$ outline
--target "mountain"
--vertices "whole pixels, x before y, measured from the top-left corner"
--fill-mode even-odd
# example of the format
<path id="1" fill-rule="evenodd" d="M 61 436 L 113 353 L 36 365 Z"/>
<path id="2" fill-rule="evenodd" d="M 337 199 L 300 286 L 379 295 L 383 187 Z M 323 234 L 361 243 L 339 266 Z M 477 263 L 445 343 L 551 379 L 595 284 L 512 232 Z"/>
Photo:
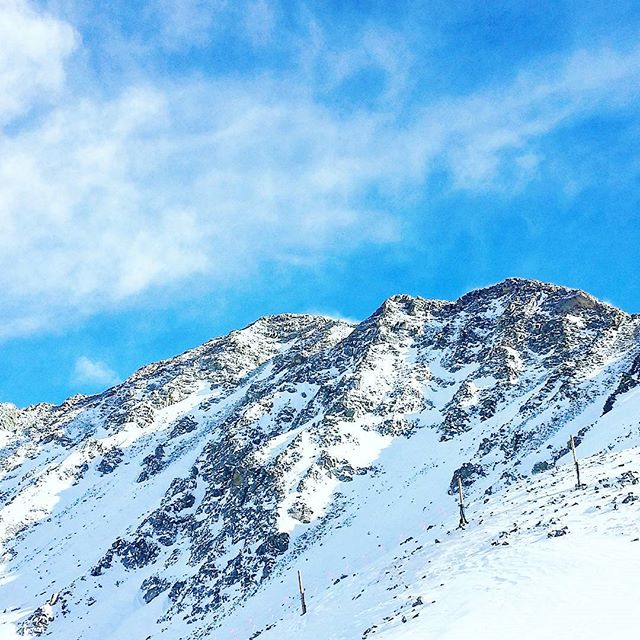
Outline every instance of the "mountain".
<path id="1" fill-rule="evenodd" d="M 357 324 L 319 316 L 288 314 L 266 317 L 176 357 L 144 367 L 121 384 L 95 396 L 75 396 L 58 406 L 42 404 L 23 409 L 0 404 L 0 638 L 44 637 L 65 640 L 312 639 L 506 637 L 539 637 L 537 629 L 566 624 L 584 639 L 605 628 L 632 629 L 640 620 L 634 602 L 640 561 L 638 483 L 640 432 L 640 316 L 629 315 L 580 291 L 535 281 L 512 278 L 449 302 L 401 295 L 391 297 L 367 319 Z M 463 486 L 470 525 L 458 529 L 457 478 Z M 568 439 L 574 435 L 584 486 L 576 488 Z M 297 571 L 301 571 L 309 613 L 300 617 Z"/>

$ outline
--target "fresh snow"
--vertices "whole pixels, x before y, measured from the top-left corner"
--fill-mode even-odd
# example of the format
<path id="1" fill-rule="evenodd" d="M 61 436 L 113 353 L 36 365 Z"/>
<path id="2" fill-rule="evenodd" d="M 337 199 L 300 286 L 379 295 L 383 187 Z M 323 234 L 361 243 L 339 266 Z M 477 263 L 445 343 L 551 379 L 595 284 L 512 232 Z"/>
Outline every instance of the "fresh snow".
<path id="1" fill-rule="evenodd" d="M 640 321 L 581 292 L 515 279 L 469 294 L 453 303 L 395 295 L 359 325 L 326 318 L 288 314 L 265 318 L 172 359 L 145 367 L 122 384 L 95 397 L 74 396 L 61 406 L 41 405 L 23 410 L 0 404 L 0 640 L 41 636 L 57 640 L 299 640 L 510 638 L 611 638 L 632 636 L 640 621 L 636 604 L 640 563 Z M 459 530 L 457 497 L 449 488 L 458 473 L 463 478 L 469 526 Z M 575 435 L 583 487 L 577 490 L 568 436 Z M 300 617 L 297 570 L 304 580 L 308 613 Z"/>

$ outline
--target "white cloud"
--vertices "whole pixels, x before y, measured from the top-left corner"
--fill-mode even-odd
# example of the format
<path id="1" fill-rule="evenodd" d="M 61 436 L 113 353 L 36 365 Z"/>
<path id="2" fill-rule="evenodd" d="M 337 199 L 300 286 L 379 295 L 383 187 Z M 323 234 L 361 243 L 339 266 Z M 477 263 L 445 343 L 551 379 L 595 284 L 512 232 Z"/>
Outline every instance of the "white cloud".
<path id="1" fill-rule="evenodd" d="M 636 88 L 640 83 L 640 47 L 625 52 L 606 49 L 574 52 L 563 60 L 554 59 L 537 69 L 523 72 L 511 83 L 493 90 L 445 102 L 426 114 L 422 127 L 426 131 L 434 131 L 434 122 L 441 121 L 447 123 L 441 129 L 443 150 L 456 187 L 464 189 L 492 188 L 496 186 L 508 186 L 501 182 L 503 170 L 511 178 L 516 167 L 520 178 L 525 170 L 534 175 L 542 158 L 529 147 L 563 126 L 598 113 L 604 113 L 634 104 L 637 100 Z"/>
<path id="2" fill-rule="evenodd" d="M 124 88 L 117 97 L 79 97 L 70 92 L 53 108 L 17 131 L 0 133 L 0 339 L 72 323 L 82 317 L 162 290 L 175 289 L 198 277 L 224 288 L 269 261 L 312 263 L 328 252 L 348 251 L 362 243 L 389 243 L 401 239 L 403 226 L 391 211 L 383 211 L 385 194 L 398 200 L 428 179 L 435 169 L 447 168 L 457 189 L 485 189 L 523 181 L 536 174 L 544 160 L 544 151 L 535 147 L 551 132 L 570 121 L 629 104 L 640 81 L 640 49 L 625 53 L 606 50 L 576 53 L 550 67 L 531 70 L 495 90 L 435 102 L 402 118 L 402 84 L 389 83 L 381 111 L 338 110 L 319 103 L 305 75 L 243 81 L 185 80 L 179 84 L 149 83 Z M 335 83 L 363 65 L 378 65 L 390 78 L 403 77 L 404 59 L 393 57 L 393 36 L 368 33 L 363 51 L 348 52 L 332 72 Z M 37 80 L 19 101 L 23 108 L 43 92 L 60 89 L 63 63 L 75 41 L 72 28 L 14 2 L 32 20 L 52 28 L 48 53 L 38 64 L 54 66 L 59 78 L 49 85 Z M 377 208 L 365 205 L 372 190 L 383 198 Z M 18 107 L 7 106 L 6 115 Z"/>
<path id="3" fill-rule="evenodd" d="M 118 375 L 107 365 L 103 362 L 98 360 L 93 360 L 85 356 L 79 356 L 75 363 L 72 375 L 72 382 L 77 385 L 93 387 L 106 387 L 114 385 L 120 382 Z"/>
<path id="4" fill-rule="evenodd" d="M 148 0 L 144 14 L 152 27 L 149 31 L 154 44 L 160 44 L 163 48 L 173 51 L 203 47 L 231 32 L 235 35 L 239 35 L 255 46 L 265 45 L 271 40 L 277 19 L 277 10 L 273 3 L 267 0 L 183 0 Z"/>
<path id="5" fill-rule="evenodd" d="M 247 5 L 245 11 L 245 27 L 250 40 L 255 45 L 264 45 L 271 41 L 276 23 L 276 13 L 274 7 L 266 0 L 251 0 Z"/>
<path id="6" fill-rule="evenodd" d="M 163 46 L 169 49 L 179 49 L 205 45 L 220 29 L 220 23 L 228 4 L 226 0 L 150 0 L 145 8 L 148 16 L 156 20 L 160 28 L 158 35 Z"/>
<path id="7" fill-rule="evenodd" d="M 25 328 L 44 327 L 118 304 L 154 288 L 174 285 L 199 274 L 219 283 L 247 274 L 263 261 L 286 255 L 315 255 L 331 245 L 347 248 L 368 241 L 389 241 L 393 236 L 393 221 L 386 215 L 357 207 L 358 195 L 384 174 L 388 152 L 370 153 L 385 141 L 374 136 L 379 127 L 375 117 L 339 119 L 304 96 L 285 94 L 283 86 L 190 85 L 165 92 L 153 87 L 130 90 L 111 102 L 85 101 L 55 109 L 37 127 L 0 140 L 0 276 L 4 298 L 0 335 L 7 337 Z"/>
<path id="8" fill-rule="evenodd" d="M 368 89 L 370 94 L 365 98 L 371 102 L 378 102 L 386 108 L 391 106 L 398 108 L 402 93 L 407 87 L 415 57 L 401 33 L 364 22 L 359 29 L 350 34 L 346 42 L 336 43 L 330 32 L 310 13 L 305 23 L 304 35 L 291 36 L 292 55 L 313 91 L 320 93 L 348 89 L 351 82 L 364 72 L 374 72 L 380 81 Z"/>
<path id="9" fill-rule="evenodd" d="M 310 315 L 314 315 L 326 317 L 330 318 L 334 320 L 346 322 L 352 324 L 356 324 L 362 321 L 362 319 L 359 319 L 348 316 L 336 310 L 315 309 L 311 309 L 304 312 L 305 314 Z"/>
<path id="10" fill-rule="evenodd" d="M 21 114 L 37 99 L 54 96 L 62 87 L 64 80 L 64 62 L 76 47 L 78 40 L 76 33 L 70 25 L 56 19 L 50 15 L 36 10 L 30 3 L 23 0 L 1 0 L 0 5 L 0 125 L 6 122 L 8 118 Z"/>

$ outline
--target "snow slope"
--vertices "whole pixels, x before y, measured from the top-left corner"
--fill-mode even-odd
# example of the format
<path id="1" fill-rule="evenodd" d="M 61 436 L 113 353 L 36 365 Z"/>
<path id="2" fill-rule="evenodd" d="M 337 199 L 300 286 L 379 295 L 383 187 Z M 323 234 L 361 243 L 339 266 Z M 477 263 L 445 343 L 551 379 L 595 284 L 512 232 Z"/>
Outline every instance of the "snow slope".
<path id="1" fill-rule="evenodd" d="M 364 322 L 353 324 L 316 316 L 274 315 L 167 361 L 145 367 L 122 384 L 94 397 L 73 397 L 60 406 L 40 405 L 23 410 L 0 404 L 0 542 L 3 554 L 0 575 L 0 637 L 133 639 L 379 638 L 537 637 L 541 634 L 588 638 L 631 631 L 639 620 L 633 606 L 639 563 L 637 481 L 640 434 L 640 320 L 580 292 L 534 281 L 512 279 L 448 302 L 394 295 Z M 470 526 L 457 530 L 457 505 L 451 490 L 460 476 L 467 496 Z M 585 488 L 574 490 L 567 438 L 575 435 Z M 300 617 L 296 571 L 302 570 L 309 613 Z"/>
<path id="2" fill-rule="evenodd" d="M 576 490 L 573 463 L 520 482 L 489 497 L 473 503 L 467 514 L 471 522 L 464 530 L 458 529 L 456 510 L 428 531 L 420 520 L 409 517 L 404 523 L 405 540 L 375 526 L 366 518 L 352 524 L 352 535 L 362 539 L 369 529 L 382 550 L 356 565 L 352 549 L 345 560 L 316 551 L 299 561 L 307 578 L 307 616 L 299 617 L 297 602 L 291 597 L 296 577 L 289 571 L 279 594 L 286 608 L 273 607 L 273 591 L 266 592 L 237 616 L 238 632 L 219 637 L 245 638 L 250 630 L 245 621 L 253 616 L 275 626 L 260 634 L 260 638 L 286 640 L 303 637 L 334 639 L 373 637 L 385 639 L 463 638 L 476 637 L 497 639 L 555 637 L 596 639 L 632 635 L 640 621 L 637 599 L 640 564 L 640 450 L 633 448 L 622 452 L 597 454 L 581 463 L 586 488 Z"/>

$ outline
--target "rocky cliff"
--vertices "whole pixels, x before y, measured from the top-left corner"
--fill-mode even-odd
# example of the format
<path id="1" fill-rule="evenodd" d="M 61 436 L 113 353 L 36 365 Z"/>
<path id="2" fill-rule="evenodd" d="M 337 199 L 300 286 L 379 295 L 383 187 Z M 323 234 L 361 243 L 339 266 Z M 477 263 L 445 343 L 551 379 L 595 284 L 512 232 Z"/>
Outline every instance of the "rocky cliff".
<path id="1" fill-rule="evenodd" d="M 6 633 L 64 639 L 121 638 L 162 639 L 284 637 L 276 625 L 297 608 L 292 571 L 302 567 L 310 600 L 333 583 L 363 571 L 407 538 L 443 527 L 448 531 L 458 523 L 453 490 L 460 476 L 470 504 L 485 505 L 539 473 L 549 473 L 570 459 L 566 440 L 573 433 L 580 457 L 637 446 L 640 437 L 640 317 L 629 315 L 582 292 L 529 280 L 511 279 L 449 302 L 399 295 L 388 299 L 368 319 L 356 324 L 319 316 L 281 315 L 268 317 L 169 360 L 146 366 L 121 384 L 96 396 L 74 396 L 60 406 L 38 405 L 23 410 L 0 404 L 0 538 L 3 554 L 0 600 Z M 357 611 L 359 584 L 348 596 Z"/>

